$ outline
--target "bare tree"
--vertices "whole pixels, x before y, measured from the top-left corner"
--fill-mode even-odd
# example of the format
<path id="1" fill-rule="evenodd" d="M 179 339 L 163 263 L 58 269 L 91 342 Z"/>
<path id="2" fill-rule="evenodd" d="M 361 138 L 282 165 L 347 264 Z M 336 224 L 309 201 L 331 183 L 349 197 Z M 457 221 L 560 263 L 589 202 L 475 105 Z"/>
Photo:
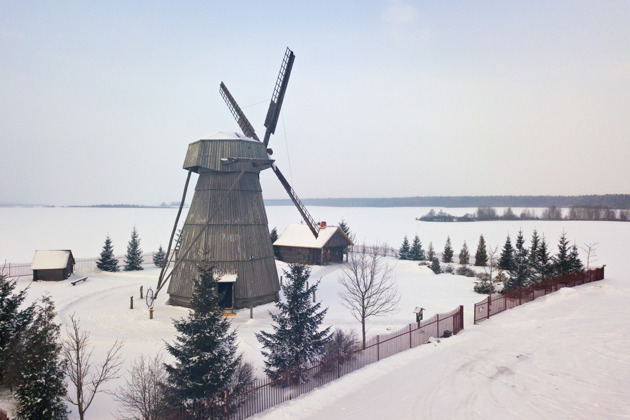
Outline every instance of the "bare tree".
<path id="1" fill-rule="evenodd" d="M 342 305 L 349 309 L 354 318 L 361 322 L 362 328 L 362 345 L 365 349 L 366 341 L 366 319 L 372 316 L 380 316 L 397 311 L 397 306 L 400 299 L 397 288 L 394 282 L 393 268 L 385 262 L 379 246 L 369 247 L 355 247 L 355 251 L 350 253 L 347 264 L 343 269 L 338 281 L 343 287 L 343 291 L 339 295 Z"/>
<path id="2" fill-rule="evenodd" d="M 117 414 L 116 418 L 128 420 L 140 418 L 147 420 L 156 420 L 166 418 L 166 395 L 164 385 L 168 376 L 164 364 L 163 354 L 160 351 L 154 358 L 148 358 L 143 355 L 132 364 L 128 371 L 130 378 L 127 378 L 125 386 L 120 388 L 114 393 L 114 397 L 120 404 L 121 411 Z"/>
<path id="3" fill-rule="evenodd" d="M 600 243 L 587 243 L 583 247 L 579 247 L 586 253 L 587 257 L 586 270 L 590 270 L 590 265 L 596 261 L 597 261 L 597 245 Z"/>
<path id="4" fill-rule="evenodd" d="M 80 330 L 79 320 L 74 318 L 74 314 L 70 316 L 72 328 L 66 327 L 67 336 L 62 353 L 66 363 L 66 374 L 75 388 L 74 398 L 70 391 L 66 397 L 67 401 L 76 406 L 81 420 L 85 419 L 85 413 L 91 404 L 96 394 L 101 391 L 101 385 L 110 380 L 116 378 L 122 364 L 120 353 L 124 342 L 117 339 L 107 353 L 103 363 L 93 367 L 91 359 L 94 348 L 90 346 L 89 332 Z"/>

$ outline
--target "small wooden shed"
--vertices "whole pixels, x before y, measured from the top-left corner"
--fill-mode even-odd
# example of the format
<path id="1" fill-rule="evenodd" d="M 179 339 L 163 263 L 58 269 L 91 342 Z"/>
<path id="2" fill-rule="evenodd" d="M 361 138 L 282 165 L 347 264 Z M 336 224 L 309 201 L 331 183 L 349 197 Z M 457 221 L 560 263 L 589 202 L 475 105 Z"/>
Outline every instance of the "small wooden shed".
<path id="1" fill-rule="evenodd" d="M 33 280 L 42 280 L 57 281 L 69 278 L 73 271 L 75 260 L 70 250 L 36 250 L 31 267 L 33 274 Z"/>
<path id="2" fill-rule="evenodd" d="M 313 265 L 324 265 L 334 263 L 340 263 L 344 261 L 344 256 L 347 255 L 348 248 L 354 244 L 345 234 L 342 229 L 336 226 L 326 226 L 323 222 L 319 231 L 318 239 L 314 237 L 308 226 L 300 224 L 290 224 L 274 243 L 274 250 L 278 259 L 285 262 L 306 264 Z"/>

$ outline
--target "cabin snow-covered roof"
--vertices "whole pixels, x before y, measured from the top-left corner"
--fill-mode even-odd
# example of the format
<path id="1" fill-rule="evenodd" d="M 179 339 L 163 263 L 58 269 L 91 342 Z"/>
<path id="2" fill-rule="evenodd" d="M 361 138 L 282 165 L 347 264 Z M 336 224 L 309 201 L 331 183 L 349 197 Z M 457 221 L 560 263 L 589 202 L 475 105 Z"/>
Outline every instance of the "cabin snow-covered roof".
<path id="1" fill-rule="evenodd" d="M 308 226 L 303 224 L 291 224 L 286 229 L 278 238 L 273 245 L 280 246 L 287 246 L 309 248 L 323 248 L 336 232 L 339 231 L 345 236 L 341 230 L 336 226 L 331 226 L 329 225 L 319 231 L 318 237 L 316 239 Z M 348 238 L 348 241 L 351 245 L 351 241 Z"/>
<path id="2" fill-rule="evenodd" d="M 66 268 L 68 264 L 69 258 L 73 258 L 70 250 L 36 250 L 31 267 L 32 270 L 61 269 Z"/>

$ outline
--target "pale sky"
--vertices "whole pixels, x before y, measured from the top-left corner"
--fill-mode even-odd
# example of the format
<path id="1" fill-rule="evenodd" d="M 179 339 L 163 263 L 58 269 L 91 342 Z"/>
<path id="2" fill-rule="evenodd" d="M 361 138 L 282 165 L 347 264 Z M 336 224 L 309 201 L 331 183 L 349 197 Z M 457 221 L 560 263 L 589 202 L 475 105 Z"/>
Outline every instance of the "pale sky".
<path id="1" fill-rule="evenodd" d="M 113 203 L 154 204 L 179 200 L 186 174 L 182 167 L 188 144 L 218 131 L 240 131 L 218 92 L 219 82 L 224 81 L 260 135 L 264 134 L 263 120 L 286 46 L 297 55 L 278 127 L 270 143 L 277 163 L 302 198 L 337 197 L 397 197 L 439 195 L 558 195 L 630 193 L 630 1 L 321 1 L 317 2 L 247 1 L 123 1 L 73 1 L 45 2 L 0 0 L 0 203 L 79 204 Z M 269 169 L 261 175 L 264 198 L 286 198 L 286 193 Z"/>

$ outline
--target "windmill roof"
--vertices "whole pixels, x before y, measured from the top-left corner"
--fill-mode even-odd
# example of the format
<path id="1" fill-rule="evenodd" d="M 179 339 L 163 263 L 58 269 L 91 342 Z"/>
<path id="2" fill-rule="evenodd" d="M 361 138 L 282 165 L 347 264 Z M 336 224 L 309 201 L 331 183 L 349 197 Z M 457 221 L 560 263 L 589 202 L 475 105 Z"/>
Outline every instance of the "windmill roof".
<path id="1" fill-rule="evenodd" d="M 303 224 L 290 224 L 272 245 L 283 246 L 289 246 L 311 248 L 323 248 L 326 244 L 339 229 L 337 226 L 328 226 L 320 230 L 317 238 L 316 239 L 308 226 Z"/>
<path id="2" fill-rule="evenodd" d="M 71 258 L 72 254 L 70 250 L 36 250 L 31 267 L 32 270 L 55 269 L 61 269 L 67 266 L 69 258 Z"/>
<path id="3" fill-rule="evenodd" d="M 205 137 L 199 140 L 233 140 L 250 141 L 260 143 L 256 140 L 248 137 L 240 133 L 232 132 L 218 132 Z"/>

